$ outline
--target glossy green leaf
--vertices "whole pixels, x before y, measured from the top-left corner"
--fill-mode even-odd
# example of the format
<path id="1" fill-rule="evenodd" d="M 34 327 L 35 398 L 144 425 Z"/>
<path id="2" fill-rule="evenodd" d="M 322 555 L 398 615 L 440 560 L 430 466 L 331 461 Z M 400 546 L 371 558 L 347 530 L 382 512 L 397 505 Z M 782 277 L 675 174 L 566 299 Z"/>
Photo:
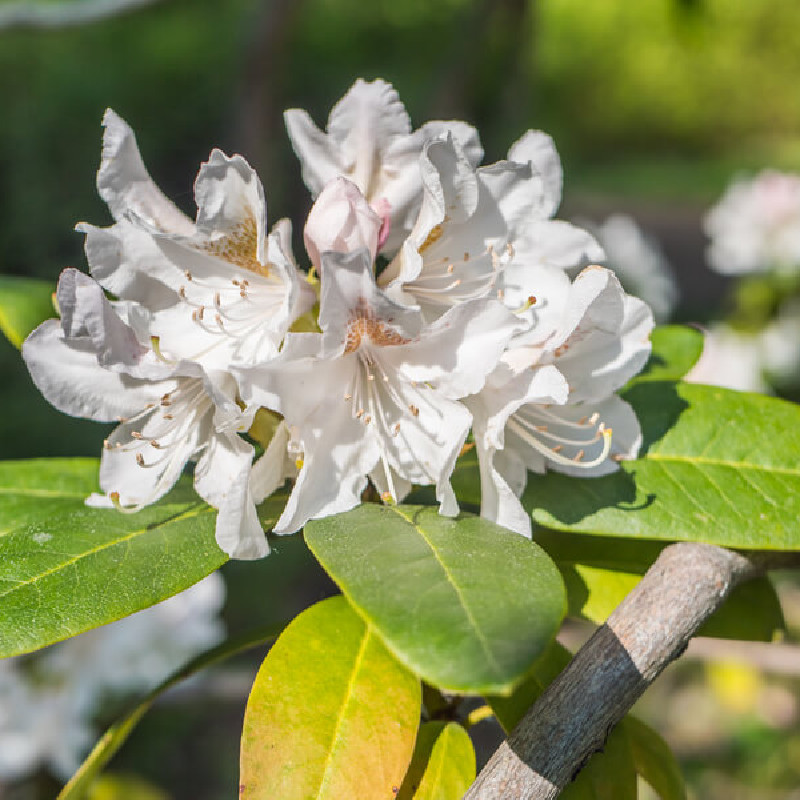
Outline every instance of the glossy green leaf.
<path id="1" fill-rule="evenodd" d="M 108 729 L 58 796 L 56 800 L 82 800 L 92 790 L 89 800 L 95 800 L 96 778 L 115 753 L 120 749 L 140 720 L 159 696 L 174 686 L 204 669 L 234 656 L 253 647 L 269 642 L 277 636 L 285 625 L 279 624 L 249 632 L 233 640 L 227 641 L 192 660 L 130 708 L 131 709 Z"/>
<path id="2" fill-rule="evenodd" d="M 214 543 L 215 511 L 182 487 L 160 502 L 135 514 L 124 514 L 115 510 L 86 508 L 83 501 L 96 487 L 98 462 L 91 458 L 0 462 L 0 657 L 26 652 L 120 618 L 184 590 L 223 564 L 228 558 Z"/>
<path id="3" fill-rule="evenodd" d="M 0 275 L 0 329 L 16 348 L 20 348 L 22 343 L 29 333 L 45 320 L 55 316 L 52 298 L 55 287 L 47 282 L 25 278 Z"/>
<path id="4" fill-rule="evenodd" d="M 342 596 L 326 599 L 300 614 L 280 636 L 260 668 L 246 707 L 242 739 L 239 797 L 245 800 L 305 800 L 310 797 L 319 800 L 371 800 L 395 798 L 411 758 L 420 714 L 421 692 L 418 680 L 393 658 L 374 631 L 353 611 Z"/>
<path id="5" fill-rule="evenodd" d="M 686 789 L 680 768 L 675 757 L 667 744 L 653 729 L 634 717 L 629 715 L 624 719 L 622 724 L 628 739 L 637 771 L 659 796 L 663 800 L 686 800 Z"/>
<path id="6" fill-rule="evenodd" d="M 628 387 L 647 381 L 677 381 L 684 377 L 696 363 L 702 353 L 704 345 L 704 336 L 698 329 L 680 325 L 666 325 L 655 328 L 651 335 L 652 351 L 649 359 L 643 370 L 629 382 Z"/>
<path id="7" fill-rule="evenodd" d="M 618 473 L 598 478 L 571 478 L 555 472 L 530 478 L 522 501 L 537 523 L 552 528 L 620 537 L 695 541 L 740 548 L 800 550 L 800 462 L 800 407 L 783 400 L 700 385 L 646 382 L 633 387 L 625 397 L 634 406 L 642 426 L 644 441 L 639 460 L 623 462 Z"/>
<path id="8" fill-rule="evenodd" d="M 399 660 L 438 689 L 462 693 L 509 692 L 554 637 L 565 611 L 564 589 L 558 570 L 537 544 L 479 517 L 463 514 L 456 520 L 440 516 L 434 507 L 365 505 L 349 512 L 309 523 L 304 531 L 309 547 L 358 612 L 373 626 Z"/>
<path id="9" fill-rule="evenodd" d="M 429 722 L 421 725 L 410 766 L 397 796 L 397 800 L 460 800 L 476 777 L 476 761 L 474 749 L 469 735 L 461 725 L 453 722 Z"/>

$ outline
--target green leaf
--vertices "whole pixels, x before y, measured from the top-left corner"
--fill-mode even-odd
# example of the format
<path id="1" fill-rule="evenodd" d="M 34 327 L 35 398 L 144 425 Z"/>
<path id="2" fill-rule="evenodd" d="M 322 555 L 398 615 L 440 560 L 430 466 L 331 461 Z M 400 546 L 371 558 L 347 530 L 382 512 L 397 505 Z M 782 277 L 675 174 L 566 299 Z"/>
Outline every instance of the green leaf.
<path id="1" fill-rule="evenodd" d="M 246 707 L 242 738 L 239 797 L 245 800 L 292 800 L 300 798 L 366 800 L 382 797 L 391 798 L 397 793 L 411 758 L 420 714 L 421 694 L 419 682 L 391 656 L 381 641 L 350 607 L 342 596 L 326 599 L 300 614 L 280 636 L 260 668 Z"/>
<path id="2" fill-rule="evenodd" d="M 538 546 L 514 533 L 478 517 L 463 514 L 456 520 L 440 516 L 433 507 L 365 505 L 350 512 L 308 523 L 304 532 L 309 547 L 358 612 L 373 626 L 400 661 L 431 684 L 442 690 L 463 693 L 508 693 L 554 637 L 566 609 L 563 584 L 555 566 Z"/>
<path id="3" fill-rule="evenodd" d="M 702 353 L 704 345 L 704 336 L 698 329 L 680 325 L 668 325 L 655 328 L 651 335 L 652 350 L 650 358 L 642 371 L 629 382 L 628 387 L 646 381 L 677 381 L 684 377 L 695 364 Z"/>
<path id="4" fill-rule="evenodd" d="M 800 550 L 800 464 L 800 407 L 783 400 L 700 385 L 646 382 L 633 387 L 625 397 L 635 408 L 645 437 L 639 460 L 623 462 L 618 473 L 598 478 L 573 478 L 554 472 L 530 478 L 522 501 L 537 523 L 552 528 L 611 536 L 705 542 L 728 547 L 774 550 Z"/>
<path id="5" fill-rule="evenodd" d="M 680 768 L 670 748 L 654 730 L 633 716 L 628 715 L 621 724 L 627 735 L 636 769 L 643 778 L 663 800 L 686 800 L 686 790 Z"/>
<path id="6" fill-rule="evenodd" d="M 229 658 L 255 646 L 268 642 L 279 634 L 285 624 L 279 624 L 249 632 L 241 637 L 226 642 L 193 659 L 134 705 L 130 709 L 125 715 L 110 727 L 98 742 L 78 770 L 59 794 L 57 800 L 81 800 L 86 794 L 101 771 L 126 740 L 132 731 L 157 698 L 166 691 L 199 671 Z"/>
<path id="7" fill-rule="evenodd" d="M 429 722 L 421 725 L 410 765 L 396 800 L 460 800 L 476 777 L 476 758 L 470 737 L 461 725 L 453 722 Z"/>
<path id="8" fill-rule="evenodd" d="M 98 461 L 91 459 L 39 460 L 0 462 L 0 658 L 29 651 L 112 621 L 152 605 L 191 586 L 228 560 L 214 540 L 215 511 L 187 490 L 185 483 L 162 501 L 135 514 L 124 514 L 115 510 L 86 508 L 83 500 L 96 488 Z"/>
<path id="9" fill-rule="evenodd" d="M 48 282 L 25 278 L 0 275 L 0 329 L 16 348 L 20 348 L 22 343 L 29 333 L 45 320 L 54 316 L 53 295 L 54 287 Z"/>

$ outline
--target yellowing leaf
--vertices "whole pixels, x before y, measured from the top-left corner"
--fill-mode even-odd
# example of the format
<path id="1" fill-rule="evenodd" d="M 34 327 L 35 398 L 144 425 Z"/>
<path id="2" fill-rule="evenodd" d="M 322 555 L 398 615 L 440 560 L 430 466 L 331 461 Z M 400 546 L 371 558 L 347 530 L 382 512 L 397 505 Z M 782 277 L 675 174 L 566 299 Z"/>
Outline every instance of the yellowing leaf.
<path id="1" fill-rule="evenodd" d="M 241 747 L 240 799 L 245 800 L 370 800 L 394 800 L 410 761 L 420 714 L 421 692 L 418 680 L 392 657 L 381 641 L 340 596 L 320 602 L 298 616 L 281 635 L 260 668 L 246 708 Z"/>

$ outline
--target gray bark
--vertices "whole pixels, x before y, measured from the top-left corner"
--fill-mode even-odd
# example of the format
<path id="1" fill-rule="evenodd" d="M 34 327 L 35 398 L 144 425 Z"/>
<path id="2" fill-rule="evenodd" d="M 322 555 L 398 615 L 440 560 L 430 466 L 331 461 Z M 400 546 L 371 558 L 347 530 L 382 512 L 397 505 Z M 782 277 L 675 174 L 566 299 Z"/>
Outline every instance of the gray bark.
<path id="1" fill-rule="evenodd" d="M 749 556 L 709 545 L 680 542 L 665 549 L 638 585 L 577 653 L 571 662 L 528 711 L 508 739 L 496 751 L 465 796 L 465 800 L 497 800 L 502 797 L 517 800 L 544 800 L 556 797 L 592 755 L 602 747 L 608 735 L 662 670 L 685 650 L 693 633 L 721 605 L 736 585 L 761 573 L 767 566 L 790 565 L 797 561 L 796 554 L 757 554 Z"/>

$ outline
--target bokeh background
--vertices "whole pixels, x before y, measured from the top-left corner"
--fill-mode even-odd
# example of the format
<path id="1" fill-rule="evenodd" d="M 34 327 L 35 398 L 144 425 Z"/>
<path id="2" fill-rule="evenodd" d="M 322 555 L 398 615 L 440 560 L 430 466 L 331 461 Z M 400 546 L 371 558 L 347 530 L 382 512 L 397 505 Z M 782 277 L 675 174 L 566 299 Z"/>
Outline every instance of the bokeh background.
<path id="1" fill-rule="evenodd" d="M 265 186 L 270 223 L 285 215 L 295 221 L 295 252 L 303 262 L 299 229 L 311 203 L 284 131 L 281 111 L 290 107 L 307 108 L 319 125 L 356 77 L 385 78 L 397 88 L 416 126 L 431 118 L 463 118 L 479 128 L 489 164 L 530 126 L 553 135 L 565 167 L 565 198 L 559 217 L 599 221 L 613 213 L 628 212 L 659 244 L 676 271 L 681 296 L 674 320 L 707 323 L 727 315 L 734 301 L 735 283 L 707 268 L 701 219 L 734 176 L 772 167 L 800 172 L 800 3 L 790 0 L 437 0 L 138 0 L 125 12 L 82 24 L 69 24 L 89 8 L 115 5 L 94 0 L 2 1 L 0 5 L 0 273 L 55 280 L 65 266 L 85 267 L 81 236 L 72 230 L 78 220 L 109 225 L 111 217 L 95 192 L 103 110 L 110 105 L 133 126 L 152 177 L 183 210 L 193 216 L 192 180 L 213 147 L 243 154 L 258 171 Z M 712 654 L 677 667 L 653 691 L 642 709 L 680 754 L 695 798 L 800 798 L 799 662 L 768 670 L 753 655 L 732 663 Z M 208 703 L 190 692 L 155 711 L 111 767 L 138 773 L 173 798 L 230 797 L 236 780 L 237 732 L 252 660 L 242 661 L 245 681 Z M 105 431 L 100 425 L 66 419 L 48 407 L 33 387 L 16 350 L 0 336 L 0 458 L 97 454 Z M 321 576 L 309 580 L 310 561 L 300 542 L 292 542 L 261 565 L 228 564 L 228 625 L 234 631 L 294 613 L 331 590 Z M 787 579 L 783 591 L 791 641 L 800 631 L 798 590 Z M 59 25 L 44 24 L 49 6 L 61 8 Z M 52 785 L 39 776 L 30 792 Z"/>

